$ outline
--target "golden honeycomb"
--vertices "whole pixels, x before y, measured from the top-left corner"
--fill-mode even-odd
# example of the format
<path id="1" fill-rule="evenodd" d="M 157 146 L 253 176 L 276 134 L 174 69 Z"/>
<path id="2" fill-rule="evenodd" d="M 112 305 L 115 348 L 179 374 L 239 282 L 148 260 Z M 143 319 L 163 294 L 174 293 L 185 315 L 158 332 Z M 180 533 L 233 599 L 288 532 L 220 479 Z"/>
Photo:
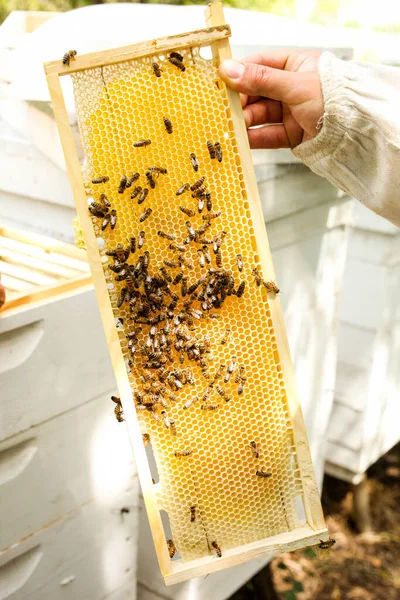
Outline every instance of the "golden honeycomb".
<path id="1" fill-rule="evenodd" d="M 205 223 L 206 207 L 200 215 L 190 190 L 177 197 L 176 190 L 186 182 L 193 184 L 202 175 L 212 198 L 213 211 L 222 211 L 204 235 L 209 238 L 226 231 L 221 248 L 223 269 L 233 274 L 236 288 L 245 281 L 244 296 L 228 295 L 222 307 L 211 311 L 220 315 L 219 319 L 205 318 L 195 319 L 191 336 L 209 336 L 211 352 L 206 355 L 212 377 L 222 362 L 227 366 L 236 356 L 236 369 L 226 383 L 223 378 L 218 382 L 231 399 L 227 403 L 212 386 L 209 403 L 219 405 L 215 410 L 201 410 L 202 398 L 210 382 L 205 379 L 197 361 L 184 357 L 185 363 L 180 365 L 178 352 L 173 351 L 174 363 L 165 365 L 168 369 L 189 367 L 195 376 L 195 385 L 186 384 L 175 393 L 177 401 L 164 397 L 168 418 L 175 421 L 176 436 L 162 418 L 157 422 L 151 410 L 137 410 L 142 433 L 149 434 L 159 476 L 157 497 L 159 509 L 167 511 L 177 552 L 185 561 L 216 553 L 212 545 L 215 541 L 222 551 L 294 529 L 300 524 L 295 505 L 295 498 L 303 494 L 281 365 L 265 287 L 256 285 L 252 269 L 259 264 L 240 158 L 234 132 L 225 86 L 218 76 L 214 61 L 203 59 L 198 48 L 181 51 L 186 69 L 182 71 L 164 56 L 151 56 L 119 64 L 77 72 L 71 75 L 80 130 L 86 158 L 84 171 L 89 203 L 105 193 L 117 213 L 116 227 L 101 230 L 102 218 L 92 217 L 104 267 L 104 272 L 126 362 L 132 358 L 127 336 L 134 326 L 128 301 L 118 308 L 117 302 L 125 281 L 117 282 L 111 269 L 114 259 L 105 254 L 119 243 L 126 247 L 130 238 L 145 230 L 145 245 L 128 258 L 128 264 L 136 265 L 144 250 L 149 252 L 148 273 L 159 278 L 164 259 L 176 260 L 177 253 L 169 248 L 170 242 L 156 234 L 159 230 L 176 235 L 179 244 L 189 235 L 185 222 L 190 221 L 196 229 Z M 151 165 L 166 168 L 168 174 L 157 176 L 155 187 L 140 206 L 130 197 L 132 188 L 118 193 L 121 177 L 140 172 L 140 180 L 133 185 L 148 186 L 145 173 Z M 211 267 L 216 268 L 216 257 L 210 245 L 212 264 L 201 267 L 198 261 L 199 243 L 192 242 L 186 245 L 185 256 L 195 268 L 182 267 L 189 286 Z M 143 388 L 141 359 L 135 352 L 134 363 L 129 367 L 133 396 Z M 220 143 L 223 154 L 222 162 L 210 158 L 207 141 Z M 235 380 L 241 364 L 246 378 L 243 394 L 238 395 Z M 142 324 L 137 344 L 146 344 L 151 325 Z M 196 215 L 190 219 L 178 209 L 180 205 L 192 208 Z M 152 214 L 142 223 L 138 219 L 146 208 L 152 208 Z M 194 152 L 199 162 L 198 172 L 194 171 L 190 158 Z M 104 184 L 91 184 L 92 179 L 103 176 L 110 177 Z M 171 121 L 174 130 L 169 134 L 164 125 L 163 116 Z M 148 146 L 135 147 L 134 142 L 143 139 L 152 140 Z M 236 257 L 242 254 L 244 267 L 239 273 Z M 161 76 L 157 78 L 152 66 L 156 61 L 161 69 Z M 201 399 L 188 408 L 183 407 L 196 396 Z M 191 450 L 189 456 L 176 456 L 181 450 Z M 231 330 L 226 343 L 221 343 L 227 328 Z M 267 472 L 269 477 L 257 477 L 256 470 Z M 180 297 L 174 313 L 178 313 L 184 300 Z M 180 296 L 180 285 L 169 286 Z M 173 277 L 180 269 L 167 268 Z M 251 446 L 251 441 L 256 443 L 258 459 Z"/>

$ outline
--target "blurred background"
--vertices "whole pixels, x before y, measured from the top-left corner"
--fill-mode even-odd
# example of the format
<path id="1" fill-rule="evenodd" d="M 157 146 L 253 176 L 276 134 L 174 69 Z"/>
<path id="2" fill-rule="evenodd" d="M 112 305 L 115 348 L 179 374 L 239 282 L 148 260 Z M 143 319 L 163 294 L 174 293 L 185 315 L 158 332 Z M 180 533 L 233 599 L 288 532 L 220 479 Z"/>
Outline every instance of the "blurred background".
<path id="1" fill-rule="evenodd" d="M 110 395 L 117 392 L 84 251 L 75 247 L 72 221 L 76 214 L 41 63 L 60 58 L 69 47 L 83 53 L 202 28 L 204 2 L 174 1 L 168 2 L 104 3 L 57 0 L 0 0 L 0 274 L 7 300 L 0 313 L 0 600 L 278 600 L 395 600 L 400 598 L 400 406 L 400 230 L 312 173 L 287 150 L 253 152 L 253 159 L 284 312 L 303 411 L 329 529 L 337 539 L 330 559 L 321 560 L 310 550 L 256 561 L 166 589 L 161 581 L 125 428 L 115 420 Z M 225 18 L 232 27 L 231 47 L 236 58 L 267 48 L 293 47 L 328 50 L 344 60 L 366 60 L 396 66 L 400 64 L 400 5 L 390 0 L 225 0 Z M 69 121 L 79 138 L 72 96 L 68 98 Z"/>

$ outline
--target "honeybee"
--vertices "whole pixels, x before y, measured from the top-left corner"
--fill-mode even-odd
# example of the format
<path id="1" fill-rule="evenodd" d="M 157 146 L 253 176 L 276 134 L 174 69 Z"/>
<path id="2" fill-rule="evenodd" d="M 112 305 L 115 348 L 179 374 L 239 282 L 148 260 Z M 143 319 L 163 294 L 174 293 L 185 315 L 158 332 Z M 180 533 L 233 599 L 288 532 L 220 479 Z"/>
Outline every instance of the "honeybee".
<path id="1" fill-rule="evenodd" d="M 327 541 L 320 540 L 320 544 L 317 546 L 321 549 L 325 550 L 330 549 L 335 545 L 336 541 L 336 540 L 330 537 Z"/>
<path id="2" fill-rule="evenodd" d="M 169 62 L 175 66 L 183 72 L 186 70 L 182 60 L 180 60 L 174 56 L 170 55 L 168 58 Z"/>
<path id="3" fill-rule="evenodd" d="M 175 268 L 180 266 L 179 265 L 178 261 L 174 260 L 170 260 L 166 259 L 165 261 L 164 259 L 164 265 L 171 268 L 172 269 L 177 269 Z"/>
<path id="4" fill-rule="evenodd" d="M 110 215 L 110 226 L 112 230 L 115 228 L 117 220 L 117 213 L 115 209 L 112 209 Z"/>
<path id="5" fill-rule="evenodd" d="M 168 134 L 172 134 L 173 130 L 173 126 L 171 120 L 168 118 L 164 116 L 163 115 L 163 119 L 164 125 Z"/>
<path id="6" fill-rule="evenodd" d="M 182 252 L 186 252 L 186 249 L 184 245 L 180 245 L 175 243 L 171 243 L 169 246 L 170 249 L 175 251 Z"/>
<path id="7" fill-rule="evenodd" d="M 122 288 L 117 300 L 117 307 L 120 308 L 125 301 L 129 301 L 130 297 L 130 293 L 126 287 Z"/>
<path id="8" fill-rule="evenodd" d="M 118 422 L 122 422 L 125 420 L 123 410 L 121 404 L 117 404 L 114 410 L 115 416 Z"/>
<path id="9" fill-rule="evenodd" d="M 186 409 L 190 408 L 193 404 L 199 400 L 198 396 L 195 396 L 187 401 L 183 406 L 184 409 Z"/>
<path id="10" fill-rule="evenodd" d="M 198 200 L 198 213 L 201 214 L 204 209 L 205 201 L 204 197 L 199 197 Z"/>
<path id="11" fill-rule="evenodd" d="M 174 453 L 175 457 L 185 457 L 190 456 L 193 452 L 192 450 L 188 449 L 184 449 L 182 450 L 176 450 Z"/>
<path id="12" fill-rule="evenodd" d="M 124 174 L 121 178 L 119 186 L 118 191 L 120 194 L 124 192 L 126 187 L 127 182 L 127 178 Z"/>
<path id="13" fill-rule="evenodd" d="M 256 472 L 256 476 L 263 478 L 269 478 L 272 474 L 268 472 L 261 470 L 257 470 Z"/>
<path id="14" fill-rule="evenodd" d="M 175 421 L 175 420 L 171 418 L 169 422 L 170 422 L 170 428 L 172 435 L 176 436 L 177 434 L 176 426 Z"/>
<path id="15" fill-rule="evenodd" d="M 201 249 L 197 250 L 197 251 L 199 266 L 202 268 L 206 267 L 205 266 L 205 258 L 202 250 Z"/>
<path id="16" fill-rule="evenodd" d="M 250 445 L 254 458 L 259 458 L 259 450 L 257 445 L 256 442 L 252 441 L 251 440 Z"/>
<path id="17" fill-rule="evenodd" d="M 221 251 L 219 248 L 215 254 L 216 264 L 218 268 L 222 268 L 222 256 Z"/>
<path id="18" fill-rule="evenodd" d="M 149 193 L 149 189 L 148 188 L 144 188 L 141 192 L 137 202 L 138 204 L 139 205 L 143 203 L 147 197 L 148 193 Z"/>
<path id="19" fill-rule="evenodd" d="M 216 157 L 216 153 L 214 145 L 209 141 L 207 141 L 207 146 L 209 153 L 211 159 L 215 159 Z"/>
<path id="20" fill-rule="evenodd" d="M 195 238 L 196 234 L 194 227 L 190 221 L 186 221 L 185 224 L 190 237 L 193 238 Z"/>
<path id="21" fill-rule="evenodd" d="M 133 143 L 133 147 L 140 148 L 138 147 L 143 147 L 147 146 L 151 144 L 151 140 L 149 139 L 141 139 Z"/>
<path id="22" fill-rule="evenodd" d="M 109 181 L 109 177 L 107 176 L 98 176 L 92 179 L 92 184 L 99 184 L 106 183 Z"/>
<path id="23" fill-rule="evenodd" d="M 219 142 L 214 143 L 214 147 L 216 155 L 218 162 L 222 162 L 223 155 L 222 154 L 222 150 L 221 146 Z"/>
<path id="24" fill-rule="evenodd" d="M 184 183 L 181 187 L 180 186 L 176 192 L 177 197 L 178 196 L 183 194 L 184 192 L 188 191 L 190 187 L 189 183 Z M 182 206 L 181 209 L 182 211 Z"/>
<path id="25" fill-rule="evenodd" d="M 259 274 L 259 269 L 260 268 L 256 267 L 252 269 L 252 271 L 255 281 L 256 285 L 259 287 L 263 281 L 260 272 Z"/>
<path id="26" fill-rule="evenodd" d="M 125 188 L 129 188 L 130 187 L 139 179 L 140 175 L 137 171 L 136 173 L 132 174 L 127 180 L 125 186 Z"/>
<path id="27" fill-rule="evenodd" d="M 213 411 L 218 409 L 220 405 L 218 404 L 202 404 L 200 408 L 201 408 L 201 410 Z"/>
<path id="28" fill-rule="evenodd" d="M 161 167 L 157 166 L 153 166 L 148 169 L 151 173 L 161 174 L 165 175 L 168 172 L 166 168 Z"/>
<path id="29" fill-rule="evenodd" d="M 194 217 L 195 215 L 195 211 L 192 209 L 182 206 L 180 206 L 180 210 L 186 215 L 189 217 Z"/>
<path id="30" fill-rule="evenodd" d="M 157 235 L 161 237 L 170 241 L 174 241 L 176 239 L 176 235 L 159 230 L 157 233 Z"/>
<path id="31" fill-rule="evenodd" d="M 192 197 L 195 198 L 200 198 L 200 197 L 204 199 L 206 194 L 206 187 L 204 186 L 202 186 L 200 187 L 192 193 Z"/>
<path id="32" fill-rule="evenodd" d="M 152 213 L 152 209 L 147 207 L 141 215 L 139 219 L 140 222 L 144 222 Z"/>
<path id="33" fill-rule="evenodd" d="M 195 505 L 190 507 L 190 522 L 194 522 L 196 518 L 196 507 Z"/>
<path id="34" fill-rule="evenodd" d="M 142 191 L 142 187 L 141 186 L 137 186 L 132 190 L 131 195 L 131 199 L 135 199 Z"/>
<path id="35" fill-rule="evenodd" d="M 115 249 L 106 251 L 105 254 L 114 258 L 115 261 L 119 261 L 120 263 L 124 263 L 128 258 L 130 254 L 130 246 L 125 249 L 121 243 L 118 243 Z"/>
<path id="36" fill-rule="evenodd" d="M 167 283 L 172 283 L 172 278 L 164 266 L 160 266 L 159 269 L 164 279 Z"/>
<path id="37" fill-rule="evenodd" d="M 190 154 L 190 159 L 193 169 L 197 172 L 199 168 L 199 163 L 195 154 L 193 153 Z"/>
<path id="38" fill-rule="evenodd" d="M 270 293 L 275 294 L 273 295 L 279 294 L 280 290 L 277 286 L 276 283 L 271 280 L 272 281 L 262 281 L 262 283 L 266 289 L 268 293 Z"/>
<path id="39" fill-rule="evenodd" d="M 227 402 L 229 402 L 231 399 L 224 389 L 221 386 L 217 385 L 215 389 L 216 389 L 217 393 Z"/>
<path id="40" fill-rule="evenodd" d="M 144 446 L 147 447 L 147 446 L 150 442 L 150 435 L 146 433 L 144 434 L 142 434 L 142 438 Z"/>
<path id="41" fill-rule="evenodd" d="M 173 558 L 176 552 L 176 548 L 172 539 L 167 539 L 167 544 L 170 558 Z"/>
<path id="42" fill-rule="evenodd" d="M 71 60 L 75 60 L 76 54 L 77 56 L 77 51 L 75 50 L 68 50 L 63 56 L 62 61 L 64 65 L 70 66 L 70 62 Z"/>
<path id="43" fill-rule="evenodd" d="M 166 410 L 162 410 L 161 413 L 161 415 L 164 421 L 165 427 L 168 428 L 170 427 L 170 421 L 167 414 Z"/>
<path id="44" fill-rule="evenodd" d="M 218 557 L 222 557 L 222 553 L 221 549 L 218 545 L 216 541 L 213 541 L 211 544 L 211 545 L 217 556 Z"/>
<path id="45" fill-rule="evenodd" d="M 144 270 L 147 270 L 149 265 L 150 255 L 151 254 L 147 251 L 145 251 L 142 257 L 142 262 Z"/>
<path id="46" fill-rule="evenodd" d="M 154 74 L 157 78 L 161 77 L 161 73 L 162 69 L 160 67 L 159 63 L 155 62 L 153 62 L 152 65 L 152 67 Z"/>
<path id="47" fill-rule="evenodd" d="M 185 297 L 187 294 L 187 278 L 185 277 L 183 277 L 181 283 L 181 293 L 182 297 Z"/>
<path id="48" fill-rule="evenodd" d="M 235 354 L 234 356 L 232 356 L 231 360 L 228 366 L 228 371 L 230 374 L 233 373 L 236 368 L 236 362 L 237 358 Z"/>
<path id="49" fill-rule="evenodd" d="M 203 184 L 205 180 L 205 177 L 203 176 L 195 182 L 190 188 L 193 192 L 199 189 Z"/>
<path id="50" fill-rule="evenodd" d="M 209 402 L 211 396 L 212 390 L 212 386 L 208 386 L 210 387 L 207 387 L 205 392 L 202 397 L 202 402 L 206 404 Z"/>
<path id="51" fill-rule="evenodd" d="M 212 203 L 211 194 L 207 193 L 206 196 L 206 207 L 208 212 L 212 211 L 213 204 Z"/>
<path id="52" fill-rule="evenodd" d="M 245 288 L 246 282 L 244 281 L 242 281 L 239 286 L 237 290 L 236 291 L 236 295 L 239 299 L 240 298 L 243 296 Z"/>
<path id="53" fill-rule="evenodd" d="M 213 385 L 218 379 L 220 379 L 225 369 L 225 363 L 221 363 L 214 375 L 213 381 Z"/>
<path id="54" fill-rule="evenodd" d="M 218 211 L 214 212 L 210 212 L 202 217 L 205 221 L 213 220 L 219 217 L 222 213 L 222 211 Z"/>
<path id="55" fill-rule="evenodd" d="M 144 243 L 145 239 L 145 233 L 143 230 L 139 232 L 138 239 L 138 248 L 141 249 Z"/>
<path id="56" fill-rule="evenodd" d="M 221 340 L 221 344 L 223 345 L 227 343 L 230 337 L 231 332 L 231 328 L 227 326 L 225 329 L 225 332 Z"/>
<path id="57" fill-rule="evenodd" d="M 88 208 L 90 213 L 97 217 L 105 217 L 109 210 L 105 205 L 96 202 L 92 202 L 89 206 Z"/>
<path id="58" fill-rule="evenodd" d="M 171 58 L 174 58 L 182 62 L 183 62 L 183 56 L 179 53 L 175 51 L 174 51 L 169 54 L 170 59 Z"/>
<path id="59" fill-rule="evenodd" d="M 203 245 L 202 248 L 202 252 L 207 263 L 210 264 L 211 262 L 211 255 L 209 250 L 207 246 L 208 245 Z"/>
<path id="60" fill-rule="evenodd" d="M 112 207 L 111 206 L 111 204 L 108 199 L 105 193 L 101 193 L 103 194 L 100 194 L 100 202 L 101 202 L 108 208 Z"/>
<path id="61" fill-rule="evenodd" d="M 151 189 L 154 189 L 156 185 L 156 182 L 154 178 L 153 177 L 152 173 L 149 171 L 148 170 L 145 174 L 148 181 L 148 183 Z"/>
<path id="62" fill-rule="evenodd" d="M 241 254 L 236 255 L 237 267 L 240 273 L 243 269 L 243 259 Z"/>
<path id="63" fill-rule="evenodd" d="M 102 231 L 104 231 L 107 227 L 110 222 L 111 216 L 110 214 L 109 214 L 104 217 L 101 227 Z"/>

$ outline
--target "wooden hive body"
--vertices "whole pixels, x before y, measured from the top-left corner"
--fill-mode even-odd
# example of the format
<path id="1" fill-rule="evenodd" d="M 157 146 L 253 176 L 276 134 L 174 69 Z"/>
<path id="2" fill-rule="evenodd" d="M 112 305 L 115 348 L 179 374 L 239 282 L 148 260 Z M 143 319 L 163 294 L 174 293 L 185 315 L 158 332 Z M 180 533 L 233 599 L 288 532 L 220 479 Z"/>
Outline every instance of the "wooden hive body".
<path id="1" fill-rule="evenodd" d="M 208 8 L 208 29 L 116 50 L 78 57 L 66 68 L 61 61 L 46 64 L 46 73 L 79 215 L 81 219 L 91 269 L 162 574 L 167 585 L 224 568 L 267 553 L 315 544 L 327 537 L 300 407 L 296 395 L 279 299 L 254 283 L 253 267 L 257 267 L 266 281 L 275 279 L 238 95 L 227 89 L 216 73 L 219 62 L 229 57 L 229 27 L 224 24 L 220 3 Z M 202 175 L 211 194 L 214 211 L 222 211 L 202 237 L 222 236 L 222 268 L 235 278 L 235 291 L 245 281 L 244 296 L 230 294 L 215 310 L 205 311 L 197 297 L 191 305 L 203 315 L 183 322 L 187 298 L 180 284 L 170 283 L 159 310 L 152 309 L 150 316 L 163 315 L 151 334 L 151 324 L 127 302 L 119 302 L 126 280 L 115 281 L 114 260 L 105 253 L 145 233 L 144 247 L 129 256 L 128 261 L 139 273 L 145 252 L 149 253 L 147 276 L 159 278 L 164 259 L 176 261 L 180 253 L 169 247 L 170 241 L 158 235 L 159 230 L 176 236 L 175 243 L 182 244 L 188 234 L 187 221 L 197 230 L 208 222 L 206 206 L 201 213 L 190 189 L 177 197 L 176 190 L 188 181 L 192 186 Z M 173 279 L 182 271 L 190 286 L 204 274 L 206 285 L 214 280 L 207 268 L 220 269 L 211 243 L 211 263 L 202 267 L 198 259 L 204 244 L 199 237 L 186 243 L 184 266 L 167 269 Z M 172 341 L 168 371 L 190 369 L 196 383 L 176 386 L 176 377 L 162 381 L 156 369 L 143 367 L 150 362 L 145 348 L 165 343 L 165 336 Z M 68 121 L 59 78 L 67 73 L 72 75 L 77 113 L 87 163 L 81 172 Z M 98 201 L 104 193 L 117 213 L 117 226 L 101 229 L 103 219 L 89 215 L 87 202 Z M 156 183 L 141 206 L 130 196 L 134 186 L 150 187 L 145 173 L 152 165 L 168 169 L 155 177 Z M 159 510 L 167 511 L 179 560 L 170 560 Z M 149 434 L 160 480 L 154 486 L 141 434 Z M 140 179 L 129 189 L 118 191 L 122 176 L 140 172 Z M 206 141 L 220 142 L 223 154 L 222 162 L 210 157 Z M 153 389 L 167 388 L 159 395 L 154 409 L 135 410 L 135 405 L 150 403 Z M 167 60 L 171 51 L 182 53 L 185 70 Z M 163 308 L 176 292 L 179 296 L 173 317 Z M 239 378 L 235 383 L 241 365 L 245 374 L 244 391 L 238 395 Z M 199 48 L 211 45 L 213 60 L 203 60 Z M 144 276 L 140 276 L 140 300 L 147 299 Z M 295 500 L 302 499 L 306 521 L 300 517 Z M 139 324 L 140 330 L 131 346 L 127 336 Z M 222 378 L 213 384 L 213 379 L 220 365 L 225 365 Z M 238 272 L 235 255 L 243 255 L 244 269 Z M 228 381 L 223 381 L 232 360 L 236 366 Z M 151 139 L 151 144 L 135 148 L 133 141 Z M 195 153 L 200 167 L 195 172 L 189 154 Z M 168 134 L 162 117 L 170 119 L 174 130 Z M 207 367 L 200 368 L 198 356 L 191 351 L 192 343 Z M 180 211 L 180 205 L 193 209 L 191 218 Z M 128 278 L 128 299 L 137 295 Z M 176 432 L 165 423 L 165 416 L 175 421 Z M 255 440 L 260 456 L 255 457 L 250 444 Z M 147 208 L 152 210 L 145 222 L 139 218 Z M 104 183 L 91 183 L 98 176 L 110 178 Z M 215 410 L 202 410 L 207 403 L 218 406 Z M 269 477 L 257 477 L 256 470 L 267 472 Z M 158 77 L 152 65 L 155 61 L 161 69 Z M 173 333 L 163 331 L 169 322 Z M 219 319 L 210 318 L 210 313 L 218 313 Z M 138 346 L 132 360 L 131 347 Z M 178 455 L 189 449 L 187 457 Z"/>

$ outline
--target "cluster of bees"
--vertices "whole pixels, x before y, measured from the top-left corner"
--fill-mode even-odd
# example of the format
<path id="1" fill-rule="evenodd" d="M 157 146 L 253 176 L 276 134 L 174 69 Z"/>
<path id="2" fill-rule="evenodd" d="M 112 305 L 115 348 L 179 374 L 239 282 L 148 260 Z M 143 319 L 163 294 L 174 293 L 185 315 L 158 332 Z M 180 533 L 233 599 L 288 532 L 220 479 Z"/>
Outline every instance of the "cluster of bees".
<path id="1" fill-rule="evenodd" d="M 120 243 L 104 252 L 113 262 L 107 266 L 121 285 L 116 302 L 117 308 L 128 304 L 130 327 L 126 334 L 129 355 L 129 369 L 135 373 L 141 386 L 133 393 L 136 409 L 151 415 L 154 420 L 168 429 L 173 437 L 178 435 L 179 426 L 169 414 L 170 407 L 178 401 L 179 392 L 186 386 L 196 386 L 195 370 L 199 371 L 206 387 L 200 395 L 194 395 L 182 405 L 185 411 L 198 405 L 202 412 L 219 410 L 221 403 L 230 403 L 233 394 L 226 388 L 235 382 L 237 396 L 243 395 L 246 379 L 245 368 L 234 355 L 225 363 L 220 363 L 212 375 L 210 368 L 212 361 L 211 340 L 208 334 L 198 335 L 195 325 L 202 320 L 220 319 L 219 313 L 228 298 L 242 298 L 246 289 L 246 281 L 239 278 L 245 266 L 242 254 L 236 256 L 237 277 L 230 269 L 224 268 L 222 249 L 227 232 L 223 230 L 211 232 L 222 212 L 215 209 L 212 194 L 206 183 L 206 177 L 198 174 L 195 182 L 183 182 L 175 192 L 180 202 L 192 197 L 192 206 L 182 203 L 178 209 L 185 215 L 186 237 L 179 241 L 174 233 L 160 230 L 156 234 L 166 242 L 166 256 L 159 265 L 146 249 L 139 254 L 146 241 L 146 233 L 143 228 L 124 245 Z M 135 172 L 121 175 L 117 192 L 142 205 L 157 186 L 157 180 L 168 172 L 164 166 L 151 165 L 143 173 Z M 101 219 L 101 230 L 114 230 L 119 216 L 103 190 L 89 205 L 89 212 L 96 219 Z M 277 294 L 279 290 L 273 281 L 264 281 L 257 266 L 252 270 L 256 287 L 263 285 L 268 293 Z M 220 142 L 206 141 L 209 159 L 222 163 L 223 151 Z M 184 59 L 178 52 L 171 52 L 167 59 L 181 71 L 185 71 Z M 194 453 L 189 447 L 179 447 L 174 450 L 174 457 L 181 459 Z M 119 422 L 124 420 L 120 399 L 113 396 L 115 415 Z M 103 186 L 109 182 L 109 176 L 101 174 L 92 178 L 92 186 Z M 138 218 L 139 228 L 150 217 L 153 211 L 145 206 Z M 196 174 L 201 166 L 195 153 L 191 152 L 187 158 Z M 140 151 L 153 142 L 144 138 L 133 142 L 133 147 Z M 173 135 L 174 125 L 168 117 L 163 116 L 162 121 L 168 134 Z M 218 342 L 223 345 L 228 344 L 231 332 L 227 326 Z M 160 63 L 152 62 L 152 71 L 157 78 L 163 76 Z M 215 540 L 209 549 L 220 558 L 223 553 Z M 259 458 L 259 449 L 254 441 L 250 445 L 254 458 Z M 260 469 L 256 471 L 256 476 L 267 479 L 272 474 Z M 196 505 L 190 507 L 190 522 L 196 521 Z M 176 551 L 172 540 L 167 540 L 169 552 L 172 558 Z M 149 434 L 143 434 L 143 442 L 146 447 L 151 442 Z M 188 257 L 192 248 L 196 248 L 194 262 Z M 196 267 L 201 269 L 201 276 L 191 277 Z M 196 225 L 192 219 L 201 215 L 201 225 Z M 74 57 L 66 52 L 66 64 Z"/>

